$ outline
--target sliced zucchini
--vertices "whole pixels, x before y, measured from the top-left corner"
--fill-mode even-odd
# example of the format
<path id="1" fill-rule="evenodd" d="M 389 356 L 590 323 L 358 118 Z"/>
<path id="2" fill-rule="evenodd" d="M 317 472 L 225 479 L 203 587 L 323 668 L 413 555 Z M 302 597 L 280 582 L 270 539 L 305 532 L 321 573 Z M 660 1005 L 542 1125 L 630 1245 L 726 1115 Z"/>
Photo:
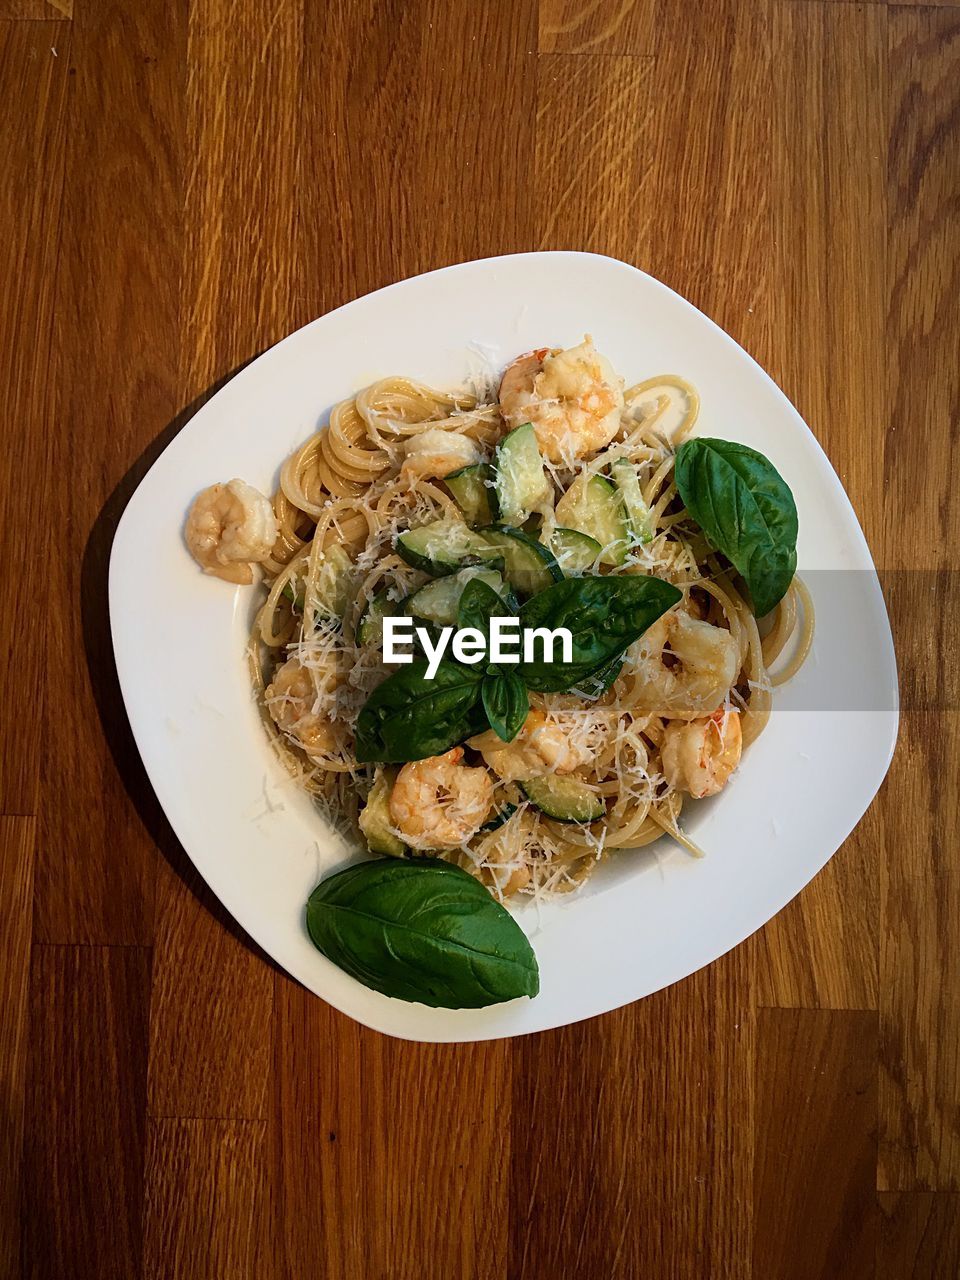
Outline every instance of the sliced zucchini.
<path id="1" fill-rule="evenodd" d="M 504 825 L 513 815 L 517 811 L 518 805 L 507 802 L 503 802 L 495 812 L 494 817 L 484 824 L 479 830 L 482 832 L 489 832 L 497 829 Z"/>
<path id="2" fill-rule="evenodd" d="M 447 576 L 468 565 L 484 564 L 488 568 L 503 569 L 503 557 L 484 537 L 470 529 L 462 521 L 440 520 L 399 534 L 396 544 L 397 552 L 408 564 L 435 577 Z"/>
<path id="3" fill-rule="evenodd" d="M 468 582 L 476 578 L 483 581 L 499 594 L 503 588 L 503 579 L 499 572 L 474 566 L 463 569 L 453 575 L 434 580 L 418 590 L 406 600 L 404 612 L 437 625 L 456 625 L 460 598 Z"/>
<path id="4" fill-rule="evenodd" d="M 590 823 L 604 817 L 606 811 L 603 799 L 576 778 L 552 775 L 519 782 L 521 788 L 534 806 L 550 817 L 563 822 Z"/>
<path id="5" fill-rule="evenodd" d="M 494 466 L 495 476 L 495 490 L 501 521 L 512 526 L 520 526 L 533 511 L 540 509 L 549 501 L 552 490 L 544 468 L 533 425 L 528 423 L 513 430 L 501 440 L 497 447 Z"/>
<path id="6" fill-rule="evenodd" d="M 353 562 L 341 546 L 334 544 L 324 550 L 322 563 L 318 573 L 314 606 L 316 613 L 338 619 L 343 618 L 354 592 L 353 573 Z M 305 587 L 302 583 L 295 593 L 289 581 L 283 589 L 283 593 L 301 612 L 304 607 Z"/>
<path id="7" fill-rule="evenodd" d="M 535 594 L 563 578 L 563 574 L 550 550 L 524 531 L 505 525 L 494 525 L 479 532 L 502 561 L 505 579 L 519 592 L 528 595 Z"/>
<path id="8" fill-rule="evenodd" d="M 651 510 L 643 498 L 636 466 L 624 458 L 616 458 L 611 467 L 611 475 L 620 494 L 626 516 L 628 530 L 634 542 L 642 544 L 650 543 L 653 536 L 653 519 Z"/>
<path id="9" fill-rule="evenodd" d="M 595 564 L 602 550 L 601 544 L 594 538 L 575 529 L 557 527 L 550 536 L 550 548 L 564 574 L 569 576 L 583 573 Z"/>
<path id="10" fill-rule="evenodd" d="M 497 500 L 494 485 L 494 468 L 488 463 L 479 463 L 460 469 L 445 477 L 444 482 L 460 507 L 466 522 L 471 525 L 488 525 L 498 519 Z"/>
<path id="11" fill-rule="evenodd" d="M 384 589 L 375 595 L 365 606 L 357 625 L 357 640 L 362 645 L 383 646 L 383 619 L 388 616 L 397 616 L 404 613 L 406 601 L 389 599 L 388 590 Z"/>
<path id="12" fill-rule="evenodd" d="M 375 780 L 366 802 L 358 817 L 358 823 L 371 851 L 382 855 L 402 857 L 407 853 L 406 847 L 393 832 L 389 811 L 389 800 L 392 782 L 386 772 L 378 769 L 375 776 Z"/>
<path id="13" fill-rule="evenodd" d="M 556 505 L 556 516 L 559 523 L 594 538 L 602 547 L 601 563 L 617 566 L 624 562 L 630 540 L 619 492 L 610 481 L 600 475 L 584 476 L 578 478 Z"/>

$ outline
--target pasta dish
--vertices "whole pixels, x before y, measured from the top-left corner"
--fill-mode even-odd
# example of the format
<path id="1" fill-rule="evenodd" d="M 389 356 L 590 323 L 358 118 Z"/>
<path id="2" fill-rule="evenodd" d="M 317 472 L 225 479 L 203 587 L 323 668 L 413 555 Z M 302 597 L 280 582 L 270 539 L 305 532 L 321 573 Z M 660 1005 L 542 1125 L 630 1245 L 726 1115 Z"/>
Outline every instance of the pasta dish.
<path id="1" fill-rule="evenodd" d="M 698 437 L 698 392 L 679 376 L 656 376 L 628 387 L 589 338 L 569 349 L 539 349 L 519 357 L 491 384 L 443 393 L 401 377 L 388 377 L 335 406 L 326 424 L 285 461 L 272 499 L 239 480 L 212 486 L 196 498 L 185 527 L 188 547 L 207 572 L 233 583 L 262 585 L 249 656 L 262 721 L 279 758 L 329 817 L 371 852 L 389 857 L 431 856 L 461 867 L 500 900 L 568 892 L 581 884 L 602 860 L 667 836 L 697 854 L 683 827 L 683 805 L 721 791 L 768 720 L 773 688 L 796 672 L 811 645 L 814 610 L 796 568 L 797 515 L 791 492 L 768 458 L 733 441 Z M 574 635 L 570 662 L 464 666 L 447 657 L 427 682 L 422 661 L 390 668 L 383 660 L 385 620 L 406 615 L 429 629 L 485 625 L 500 614 L 518 617 L 520 627 L 564 624 Z"/>

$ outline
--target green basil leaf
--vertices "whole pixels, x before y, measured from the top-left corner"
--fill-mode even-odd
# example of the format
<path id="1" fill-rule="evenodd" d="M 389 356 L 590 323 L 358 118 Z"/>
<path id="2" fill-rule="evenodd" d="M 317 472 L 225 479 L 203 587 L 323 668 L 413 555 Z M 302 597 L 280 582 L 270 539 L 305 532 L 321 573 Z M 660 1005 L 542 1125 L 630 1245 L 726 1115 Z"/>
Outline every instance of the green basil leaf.
<path id="1" fill-rule="evenodd" d="M 525 686 L 513 669 L 497 669 L 495 673 L 488 673 L 482 681 L 482 702 L 490 726 L 504 742 L 512 742 L 523 725 L 529 710 L 529 700 Z"/>
<path id="2" fill-rule="evenodd" d="M 480 698 L 483 670 L 441 661 L 433 680 L 426 680 L 427 662 L 420 661 L 405 666 L 389 677 L 372 692 L 358 715 L 356 737 L 357 759 L 361 762 L 406 762 L 440 754 L 483 728 L 485 722 Z"/>
<path id="3" fill-rule="evenodd" d="M 474 578 L 468 582 L 461 595 L 458 607 L 458 628 L 473 627 L 488 635 L 490 619 L 495 616 L 505 617 L 517 611 L 502 597 L 482 579 Z"/>
<path id="4" fill-rule="evenodd" d="M 530 944 L 513 918 L 474 877 L 452 864 L 432 858 L 386 859 L 354 865 L 322 881 L 308 898 L 305 920 L 311 941 L 330 960 L 366 986 L 391 997 L 443 1008 L 479 1008 L 539 992 L 538 963 Z"/>
<path id="5" fill-rule="evenodd" d="M 772 463 L 762 454 L 737 442 L 697 437 L 683 443 L 677 451 L 675 469 L 677 487 L 686 508 L 703 531 L 709 543 L 729 559 L 747 583 L 756 616 L 760 617 L 771 611 L 787 591 L 796 571 L 797 511 L 791 491 Z"/>
<path id="6" fill-rule="evenodd" d="M 566 627 L 572 634 L 572 661 L 547 664 L 541 660 L 520 664 L 518 673 L 528 688 L 543 691 L 564 691 L 597 673 L 617 658 L 669 608 L 681 599 L 681 591 L 659 578 L 637 575 L 573 577 L 552 585 L 521 606 L 520 617 L 523 629 Z"/>

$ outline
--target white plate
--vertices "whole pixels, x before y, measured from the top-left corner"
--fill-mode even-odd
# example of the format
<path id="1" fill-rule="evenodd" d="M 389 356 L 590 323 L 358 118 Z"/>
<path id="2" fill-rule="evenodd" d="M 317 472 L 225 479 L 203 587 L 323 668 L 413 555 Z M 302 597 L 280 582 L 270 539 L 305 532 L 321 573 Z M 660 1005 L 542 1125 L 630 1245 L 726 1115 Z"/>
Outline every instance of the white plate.
<path id="1" fill-rule="evenodd" d="M 624 262 L 583 253 L 536 253 L 465 263 L 401 282 L 344 306 L 299 330 L 245 368 L 201 409 L 159 458 L 134 494 L 117 529 L 110 565 L 110 612 L 117 667 L 133 731 L 154 788 L 179 838 L 207 882 L 244 929 L 286 970 L 337 1008 L 372 1028 L 401 1037 L 436 1042 L 490 1039 L 551 1028 L 611 1010 L 681 979 L 720 956 L 768 921 L 818 872 L 860 819 L 887 771 L 897 732 L 896 668 L 887 617 L 864 536 L 837 477 L 814 437 L 776 385 L 733 340 L 673 291 Z M 461 384 L 481 343 L 500 364 L 535 346 L 575 344 L 588 331 L 628 383 L 667 371 L 692 379 L 703 397 L 698 433 L 737 439 L 767 452 L 794 491 L 800 516 L 799 565 L 811 581 L 819 612 L 815 651 L 722 797 L 690 809 L 687 825 L 709 856 L 696 861 L 663 840 L 651 851 L 618 854 L 571 900 L 516 912 L 536 949 L 541 971 L 541 995 L 479 1012 L 437 1010 L 386 998 L 359 985 L 312 948 L 303 925 L 304 902 L 321 875 L 343 864 L 347 851 L 272 759 L 251 698 L 243 657 L 254 594 L 200 574 L 180 537 L 186 509 L 200 487 L 238 475 L 269 493 L 285 456 L 321 424 L 334 403 L 384 375 L 400 373 L 443 387 Z M 837 707 L 847 676 L 857 676 L 863 696 Z M 844 570 L 857 592 L 857 608 L 848 607 L 847 579 L 810 570 Z"/>

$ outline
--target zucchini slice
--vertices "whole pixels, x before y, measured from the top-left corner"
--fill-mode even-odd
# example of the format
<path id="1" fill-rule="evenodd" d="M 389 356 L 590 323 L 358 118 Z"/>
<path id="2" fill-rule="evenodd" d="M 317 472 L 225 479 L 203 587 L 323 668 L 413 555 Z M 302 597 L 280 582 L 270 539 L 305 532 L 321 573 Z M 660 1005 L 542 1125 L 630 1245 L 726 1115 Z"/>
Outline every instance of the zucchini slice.
<path id="1" fill-rule="evenodd" d="M 450 520 L 439 520 L 398 535 L 396 546 L 397 552 L 408 564 L 435 577 L 447 576 L 468 565 L 484 564 L 488 568 L 503 569 L 503 558 L 484 537 L 468 528 L 467 524 Z"/>
<path id="2" fill-rule="evenodd" d="M 588 788 L 584 783 L 573 777 L 552 775 L 519 782 L 520 786 L 533 805 L 551 818 L 564 822 L 589 823 L 604 818 L 606 811 L 603 799 Z"/>
<path id="3" fill-rule="evenodd" d="M 601 544 L 594 538 L 575 529 L 559 527 L 552 532 L 550 539 L 550 548 L 565 575 L 577 575 L 587 571 L 595 564 L 602 551 Z"/>
<path id="4" fill-rule="evenodd" d="M 626 558 L 629 541 L 629 535 L 619 492 L 610 481 L 600 475 L 584 476 L 578 478 L 556 505 L 557 520 L 561 525 L 583 533 L 599 542 L 602 548 L 601 563 L 619 567 Z"/>
<path id="5" fill-rule="evenodd" d="M 636 466 L 624 458 L 617 458 L 611 466 L 611 475 L 619 491 L 626 515 L 628 530 L 634 542 L 641 544 L 649 543 L 653 536 L 653 519 L 651 510 L 643 498 Z"/>
<path id="6" fill-rule="evenodd" d="M 563 574 L 550 550 L 524 531 L 506 525 L 494 525 L 479 532 L 501 561 L 505 578 L 519 593 L 533 595 L 563 578 Z"/>
<path id="7" fill-rule="evenodd" d="M 444 482 L 463 512 L 465 521 L 470 525 L 489 525 L 498 518 L 497 501 L 494 483 L 495 473 L 490 463 L 478 463 L 458 470 L 445 477 Z"/>
<path id="8" fill-rule="evenodd" d="M 365 606 L 357 625 L 357 640 L 362 645 L 383 646 L 383 619 L 388 616 L 396 616 L 405 612 L 406 600 L 393 600 L 388 598 L 388 590 L 384 589 L 376 594 Z"/>
<path id="9" fill-rule="evenodd" d="M 330 618 L 343 619 L 354 592 L 353 573 L 353 562 L 340 545 L 333 544 L 324 550 L 322 564 L 318 573 L 314 605 L 316 613 Z M 305 598 L 305 586 L 302 582 L 295 593 L 289 581 L 281 592 L 294 604 L 295 609 L 303 611 Z"/>
<path id="10" fill-rule="evenodd" d="M 397 857 L 404 857 L 407 851 L 406 847 L 392 831 L 389 810 L 389 799 L 392 782 L 385 771 L 378 769 L 375 776 L 375 780 L 366 802 L 358 817 L 358 823 L 371 851 L 378 854 Z"/>
<path id="11" fill-rule="evenodd" d="M 503 438 L 497 446 L 494 468 L 495 474 L 494 482 L 500 518 L 506 525 L 520 526 L 533 511 L 540 509 L 550 500 L 552 490 L 544 468 L 533 425 L 528 423 L 518 427 Z"/>
<path id="12" fill-rule="evenodd" d="M 498 829 L 506 823 L 513 815 L 517 810 L 518 806 L 509 802 L 504 802 L 495 812 L 494 817 L 485 823 L 480 829 L 481 832 L 488 832 Z"/>
<path id="13" fill-rule="evenodd" d="M 342 619 L 354 593 L 353 571 L 354 567 L 351 558 L 339 545 L 334 544 L 324 549 L 323 562 L 318 573 L 316 591 L 316 607 L 318 611 Z"/>
<path id="14" fill-rule="evenodd" d="M 468 567 L 451 576 L 436 579 L 418 590 L 405 601 L 404 611 L 413 616 L 441 626 L 456 626 L 460 598 L 468 582 L 476 578 L 485 582 L 499 595 L 503 588 L 503 580 L 499 572 L 478 567 Z"/>

